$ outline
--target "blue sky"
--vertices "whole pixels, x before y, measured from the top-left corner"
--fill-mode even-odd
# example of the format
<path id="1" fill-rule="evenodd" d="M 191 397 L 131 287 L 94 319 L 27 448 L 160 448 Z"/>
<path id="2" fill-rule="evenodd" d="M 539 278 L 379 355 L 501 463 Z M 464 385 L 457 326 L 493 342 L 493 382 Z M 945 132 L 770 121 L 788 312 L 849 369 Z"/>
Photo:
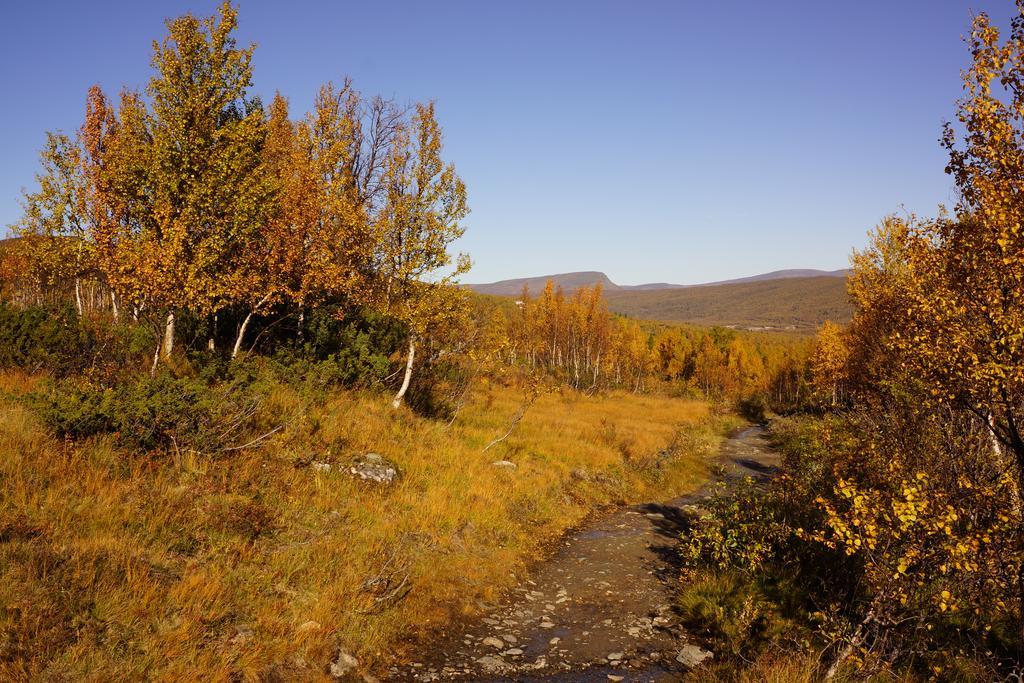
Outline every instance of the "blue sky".
<path id="1" fill-rule="evenodd" d="M 986 10 L 1003 25 L 1014 11 L 1011 1 L 710 2 L 540 2 L 261 2 L 241 0 L 239 38 L 256 44 L 255 90 L 268 98 L 276 88 L 290 98 L 294 112 L 307 109 L 320 82 L 351 76 L 359 89 L 408 101 L 435 99 L 446 136 L 447 153 L 467 183 L 472 211 L 460 246 L 476 263 L 468 282 L 581 270 L 603 270 L 618 283 L 709 281 L 792 267 L 841 268 L 883 214 L 906 210 L 928 215 L 955 200 L 938 139 L 942 122 L 952 116 L 968 54 L 962 41 L 973 11 Z M 0 84 L 6 103 L 0 110 L 0 226 L 17 220 L 21 188 L 31 187 L 45 130 L 74 131 L 81 123 L 86 89 L 95 82 L 114 94 L 124 85 L 142 87 L 148 78 L 151 40 L 163 36 L 163 19 L 183 13 L 211 14 L 216 2 L 97 2 L 7 2 L 0 25 Z"/>

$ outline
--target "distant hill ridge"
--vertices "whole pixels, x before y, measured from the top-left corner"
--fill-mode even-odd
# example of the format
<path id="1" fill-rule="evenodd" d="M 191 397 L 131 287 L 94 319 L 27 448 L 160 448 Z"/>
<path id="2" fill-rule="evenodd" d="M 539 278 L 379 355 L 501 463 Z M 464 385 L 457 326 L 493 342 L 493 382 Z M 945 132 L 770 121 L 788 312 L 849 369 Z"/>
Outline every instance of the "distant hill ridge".
<path id="1" fill-rule="evenodd" d="M 629 286 L 617 285 L 602 272 L 590 271 L 558 274 L 540 277 L 514 279 L 482 285 L 466 285 L 479 293 L 513 297 L 518 296 L 525 284 L 535 297 L 551 279 L 567 292 L 599 283 L 604 287 L 609 307 L 614 312 L 646 320 L 725 326 L 748 329 L 811 332 L 827 320 L 844 323 L 851 319 L 852 309 L 845 287 L 846 270 L 828 271 L 809 269 L 789 269 L 721 282 L 687 285 L 657 283 Z"/>
<path id="2" fill-rule="evenodd" d="M 504 280 L 491 283 L 467 284 L 467 287 L 479 293 L 503 296 L 514 296 L 520 293 L 525 285 L 533 294 L 541 291 L 549 280 L 568 292 L 600 283 L 606 292 L 631 291 L 651 291 L 679 289 L 796 278 L 821 277 L 843 278 L 848 273 L 846 269 L 831 271 L 812 269 L 786 269 L 746 277 L 714 282 L 687 285 L 667 283 L 651 283 L 635 285 L 617 285 L 605 273 L 598 271 L 583 271 Z"/>

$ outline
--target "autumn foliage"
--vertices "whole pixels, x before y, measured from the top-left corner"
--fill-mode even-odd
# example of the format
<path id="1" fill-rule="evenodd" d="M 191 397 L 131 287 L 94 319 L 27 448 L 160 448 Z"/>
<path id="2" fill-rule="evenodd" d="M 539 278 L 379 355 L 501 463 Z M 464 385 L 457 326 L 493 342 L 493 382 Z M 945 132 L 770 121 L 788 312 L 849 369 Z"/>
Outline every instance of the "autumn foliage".
<path id="1" fill-rule="evenodd" d="M 1004 36 L 984 13 L 976 16 L 967 41 L 972 62 L 963 73 L 964 94 L 941 138 L 960 200 L 951 211 L 941 210 L 936 218 L 889 216 L 871 233 L 868 247 L 853 254 L 848 290 L 856 311 L 848 328 L 825 324 L 818 332 L 810 359 L 810 374 L 820 416 L 777 421 L 773 436 L 785 455 L 786 473 L 767 488 L 741 492 L 695 533 L 694 558 L 766 583 L 796 577 L 796 600 L 805 602 L 804 625 L 819 638 L 813 654 L 823 663 L 817 675 L 954 680 L 995 680 L 1019 675 L 1024 645 L 1024 204 L 1020 190 L 1024 172 L 1024 3 Z"/>
<path id="2" fill-rule="evenodd" d="M 155 362 L 174 353 L 176 321 L 184 315 L 205 321 L 213 347 L 226 318 L 233 327 L 232 358 L 242 352 L 252 319 L 273 313 L 295 317 L 299 332 L 308 309 L 329 300 L 377 311 L 408 326 L 408 370 L 395 405 L 401 400 L 412 372 L 416 339 L 439 334 L 452 319 L 464 314 L 464 295 L 452 281 L 470 267 L 463 256 L 451 267 L 450 244 L 461 235 L 467 210 L 465 188 L 452 165 L 442 159 L 442 135 L 432 103 L 407 108 L 380 98 L 366 98 L 349 83 L 323 85 L 309 114 L 292 119 L 287 101 L 278 94 L 267 107 L 251 93 L 253 47 L 236 44 L 237 11 L 226 2 L 215 17 L 198 18 L 190 14 L 168 22 L 166 38 L 153 44 L 153 75 L 144 91 L 124 90 L 113 101 L 96 86 L 88 92 L 85 120 L 75 137 L 51 133 L 43 153 L 38 190 L 25 196 L 25 215 L 17 229 L 30 277 L 15 294 L 29 303 L 43 303 L 53 290 L 73 285 L 78 312 L 149 321 L 160 332 Z M 85 286 L 98 290 L 89 307 L 82 298 Z"/>

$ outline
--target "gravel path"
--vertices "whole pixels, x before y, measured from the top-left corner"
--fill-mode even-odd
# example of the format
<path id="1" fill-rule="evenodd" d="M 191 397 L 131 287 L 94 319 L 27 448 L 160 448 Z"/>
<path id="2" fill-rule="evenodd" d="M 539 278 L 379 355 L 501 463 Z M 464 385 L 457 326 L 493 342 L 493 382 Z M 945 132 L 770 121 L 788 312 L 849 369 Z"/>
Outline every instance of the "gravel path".
<path id="1" fill-rule="evenodd" d="M 620 509 L 596 520 L 566 538 L 561 548 L 501 604 L 458 633 L 443 634 L 421 661 L 390 672 L 389 680 L 554 681 L 678 681 L 695 655 L 698 659 L 704 651 L 687 643 L 687 635 L 679 625 L 672 606 L 679 576 L 676 548 L 685 523 L 685 507 L 697 504 L 710 493 L 710 484 L 698 492 L 663 503 L 649 503 Z M 768 448 L 762 427 L 749 427 L 726 441 L 720 452 L 722 468 L 718 480 L 749 476 L 768 477 L 778 470 L 778 456 Z"/>

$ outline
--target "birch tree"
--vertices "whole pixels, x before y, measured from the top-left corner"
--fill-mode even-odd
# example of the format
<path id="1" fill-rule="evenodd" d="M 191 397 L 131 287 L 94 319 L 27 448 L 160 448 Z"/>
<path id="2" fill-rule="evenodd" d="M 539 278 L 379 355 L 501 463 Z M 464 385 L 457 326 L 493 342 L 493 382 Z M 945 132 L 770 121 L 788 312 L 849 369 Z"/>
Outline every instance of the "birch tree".
<path id="1" fill-rule="evenodd" d="M 24 194 L 23 216 L 15 226 L 15 233 L 23 238 L 22 245 L 38 286 L 57 286 L 69 281 L 73 281 L 75 306 L 79 316 L 83 315 L 82 280 L 96 274 L 93 245 L 86 203 L 86 179 L 83 172 L 81 149 L 77 141 L 61 133 L 48 133 L 46 143 L 40 154 L 41 171 L 37 175 L 39 190 Z"/>
<path id="2" fill-rule="evenodd" d="M 155 259 L 151 295 L 167 312 L 163 354 L 167 358 L 173 349 L 175 311 L 188 308 L 200 315 L 214 313 L 232 301 L 232 273 L 247 256 L 237 248 L 252 243 L 251 237 L 266 220 L 272 198 L 261 173 L 261 148 L 265 133 L 264 112 L 258 102 L 247 97 L 252 75 L 251 61 L 253 46 L 239 49 L 233 36 L 238 21 L 235 9 L 225 2 L 215 17 L 200 19 L 188 14 L 168 23 L 168 35 L 162 43 L 154 43 L 153 65 L 157 72 L 146 88 L 153 105 L 148 119 L 151 138 L 150 187 L 155 230 L 146 237 Z"/>
<path id="3" fill-rule="evenodd" d="M 448 248 L 465 232 L 461 222 L 468 213 L 465 186 L 452 165 L 442 161 L 442 137 L 432 104 L 418 105 L 409 126 L 398 131 L 385 167 L 383 178 L 386 196 L 382 210 L 373 223 L 376 283 L 373 299 L 384 312 L 406 323 L 409 328 L 406 362 L 402 383 L 392 403 L 395 408 L 400 406 L 409 386 L 414 366 L 418 338 L 434 326 L 441 326 L 458 312 L 458 302 L 465 300 L 465 293 L 454 285 L 458 276 L 470 270 L 469 258 L 461 254 L 454 260 Z M 453 265 L 448 273 L 439 272 Z"/>
<path id="4" fill-rule="evenodd" d="M 838 405 L 846 381 L 849 355 L 849 351 L 844 330 L 830 321 L 825 321 L 818 331 L 813 355 L 811 359 L 811 367 L 813 382 L 818 390 L 829 397 L 832 407 Z"/>

